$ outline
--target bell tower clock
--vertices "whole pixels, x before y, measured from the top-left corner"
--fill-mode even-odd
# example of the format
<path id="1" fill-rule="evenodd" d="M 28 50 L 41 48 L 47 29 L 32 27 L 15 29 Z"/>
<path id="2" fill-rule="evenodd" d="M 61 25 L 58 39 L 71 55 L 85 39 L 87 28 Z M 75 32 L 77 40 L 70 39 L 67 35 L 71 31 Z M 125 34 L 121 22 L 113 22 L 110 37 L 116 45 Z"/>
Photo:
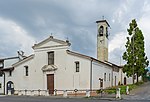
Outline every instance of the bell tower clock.
<path id="1" fill-rule="evenodd" d="M 96 21 L 97 25 L 97 59 L 104 62 L 104 61 L 108 61 L 108 29 L 110 26 L 106 20 L 99 20 L 101 21 Z"/>

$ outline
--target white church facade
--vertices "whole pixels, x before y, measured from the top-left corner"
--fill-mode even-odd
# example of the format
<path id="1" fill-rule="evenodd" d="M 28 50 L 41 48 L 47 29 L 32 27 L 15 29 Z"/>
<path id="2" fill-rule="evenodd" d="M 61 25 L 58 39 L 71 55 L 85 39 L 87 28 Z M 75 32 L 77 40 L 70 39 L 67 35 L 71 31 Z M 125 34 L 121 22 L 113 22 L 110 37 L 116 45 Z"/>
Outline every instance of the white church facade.
<path id="1" fill-rule="evenodd" d="M 121 67 L 112 63 L 108 62 L 108 29 L 109 25 L 107 21 L 106 20 L 102 20 L 96 22 L 98 26 L 97 43 L 97 59 L 92 57 L 75 52 L 70 50 L 70 42 L 67 40 L 65 41 L 57 39 L 52 36 L 51 36 L 39 43 L 33 46 L 34 54 L 31 55 L 27 57 L 23 57 L 22 59 L 18 60 L 12 64 L 11 65 L 10 67 L 3 67 L 1 71 L 3 72 L 2 76 L 0 77 L 2 81 L 1 82 L 1 87 L 0 93 L 3 93 L 8 94 L 10 90 L 12 94 L 20 94 L 18 93 L 22 91 L 20 90 L 25 90 L 25 92 L 29 90 L 31 91 L 28 95 L 32 94 L 32 90 L 42 91 L 41 92 L 41 93 L 47 90 L 49 94 L 54 94 L 54 90 L 76 90 L 74 89 L 81 90 L 96 90 L 100 88 L 100 85 L 102 88 L 106 88 L 119 85 L 118 84 L 118 83 L 125 84 L 131 84 L 132 82 L 132 78 L 127 78 L 123 72 Z M 102 83 L 99 82 L 102 81 Z"/>

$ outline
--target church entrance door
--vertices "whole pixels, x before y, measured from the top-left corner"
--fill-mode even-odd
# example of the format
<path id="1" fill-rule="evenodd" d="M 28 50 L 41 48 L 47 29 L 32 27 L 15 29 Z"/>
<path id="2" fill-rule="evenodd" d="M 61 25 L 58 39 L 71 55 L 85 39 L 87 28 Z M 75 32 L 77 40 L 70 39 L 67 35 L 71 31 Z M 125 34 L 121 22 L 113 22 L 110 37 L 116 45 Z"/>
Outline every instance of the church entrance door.
<path id="1" fill-rule="evenodd" d="M 49 94 L 53 94 L 54 92 L 54 74 L 47 74 L 47 89 L 49 90 Z"/>

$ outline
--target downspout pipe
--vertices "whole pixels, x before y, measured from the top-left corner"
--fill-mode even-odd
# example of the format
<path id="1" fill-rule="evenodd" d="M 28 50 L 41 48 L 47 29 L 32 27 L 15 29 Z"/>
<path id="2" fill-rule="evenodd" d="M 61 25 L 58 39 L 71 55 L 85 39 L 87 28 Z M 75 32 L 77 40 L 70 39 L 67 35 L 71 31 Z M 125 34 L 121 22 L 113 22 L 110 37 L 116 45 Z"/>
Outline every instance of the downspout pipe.
<path id="1" fill-rule="evenodd" d="M 4 77 L 3 75 L 4 79 L 4 87 L 3 85 L 4 89 L 4 96 L 5 94 L 5 73 L 3 72 Z"/>
<path id="2" fill-rule="evenodd" d="M 92 66 L 93 58 L 91 58 L 91 62 L 90 71 L 90 91 L 92 91 L 92 68 L 93 70 Z"/>
<path id="3" fill-rule="evenodd" d="M 114 76 L 113 75 L 114 67 L 112 65 L 112 79 L 111 83 L 113 87 L 113 80 L 114 82 L 113 78 Z"/>

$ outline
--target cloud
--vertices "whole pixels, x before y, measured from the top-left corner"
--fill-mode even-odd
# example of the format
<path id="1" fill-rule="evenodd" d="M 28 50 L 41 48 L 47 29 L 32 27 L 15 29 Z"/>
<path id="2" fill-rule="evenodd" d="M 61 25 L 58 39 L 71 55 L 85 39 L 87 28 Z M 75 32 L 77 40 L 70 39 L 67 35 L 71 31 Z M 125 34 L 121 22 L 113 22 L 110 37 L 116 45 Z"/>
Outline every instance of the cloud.
<path id="1" fill-rule="evenodd" d="M 120 64 L 118 65 L 123 64 L 123 60 L 122 57 L 123 53 L 125 50 L 125 46 L 127 34 L 126 32 L 119 32 L 121 33 L 117 33 L 109 43 L 109 61 L 115 63 L 116 64 Z"/>
<path id="2" fill-rule="evenodd" d="M 27 54 L 31 53 L 32 51 L 31 47 L 34 43 L 34 38 L 32 37 L 23 29 L 14 22 L 9 20 L 7 20 L 0 18 L 0 32 L 1 30 L 0 35 L 1 35 L 0 46 L 1 44 L 0 49 L 0 56 L 7 57 L 12 55 L 16 55 L 16 53 L 18 50 L 22 50 L 26 52 L 27 52 Z"/>
<path id="3" fill-rule="evenodd" d="M 113 39 L 109 42 L 109 52 L 111 52 L 115 50 L 116 48 L 120 48 L 120 50 L 124 49 L 124 46 L 121 45 L 125 45 L 126 41 L 126 39 L 127 33 L 123 32 L 119 32 L 121 33 L 116 34 Z"/>
<path id="4" fill-rule="evenodd" d="M 112 27 L 111 33 L 112 33 L 110 38 L 109 45 L 109 60 L 115 63 L 119 64 L 118 59 L 120 59 L 120 54 L 122 57 L 122 53 L 126 50 L 125 49 L 124 47 L 126 42 L 126 38 L 128 35 L 127 28 L 129 28 L 129 23 L 130 23 L 132 19 L 136 19 L 137 22 L 142 30 L 143 31 L 147 33 L 149 32 L 148 25 L 149 19 L 148 21 L 149 15 L 148 17 L 150 10 L 149 12 L 150 8 L 149 6 L 150 2 L 148 0 L 140 1 L 135 0 L 129 1 L 131 0 L 127 0 L 123 2 L 125 3 L 121 3 L 116 10 L 113 15 L 111 19 Z M 150 39 L 144 33 L 146 45 L 146 52 L 148 53 L 147 49 L 149 49 L 147 44 L 149 43 Z M 146 30 L 147 27 L 147 32 Z M 123 63 L 122 59 L 121 60 Z"/>
<path id="5" fill-rule="evenodd" d="M 150 19 L 150 12 L 149 14 L 150 10 L 150 4 L 147 2 L 146 1 L 143 7 L 143 11 L 144 13 L 140 19 L 139 18 L 138 24 L 140 28 L 141 29 L 145 39 L 144 38 L 145 44 L 146 56 L 147 54 L 149 61 L 150 59 L 150 55 L 149 50 L 150 52 L 150 39 L 149 34 L 150 36 L 150 31 L 149 26 L 150 22 L 149 17 Z"/>
<path id="6" fill-rule="evenodd" d="M 0 47 L 1 51 L 0 56 L 5 55 L 14 55 L 17 49 L 22 49 L 32 53 L 31 49 L 31 45 L 33 45 L 34 41 L 39 42 L 44 39 L 48 37 L 52 33 L 54 37 L 61 39 L 69 38 L 69 39 L 72 44 L 72 50 L 95 57 L 96 57 L 96 51 L 97 29 L 95 21 L 102 19 L 102 16 L 105 16 L 105 18 L 109 23 L 111 27 L 110 31 L 109 42 L 109 53 L 111 61 L 118 60 L 120 56 L 115 52 L 117 51 L 119 53 L 124 51 L 119 48 L 124 45 L 127 33 L 126 29 L 127 29 L 130 22 L 134 17 L 138 21 L 143 22 L 145 18 L 144 15 L 148 14 L 150 1 L 146 0 L 143 1 L 139 0 L 123 0 L 125 1 L 119 0 L 58 0 L 12 0 L 0 0 L 0 21 L 3 22 L 4 26 L 0 26 L 1 30 L 0 33 L 3 39 L 7 39 L 7 41 L 4 40 L 0 41 L 1 44 L 5 45 L 5 47 Z M 13 35 L 15 41 L 10 39 Z M 12 46 L 10 42 L 14 42 Z M 29 43 L 30 42 L 30 46 L 27 46 Z M 148 28 L 146 32 L 149 32 Z M 25 41 L 28 40 L 29 42 Z"/>

